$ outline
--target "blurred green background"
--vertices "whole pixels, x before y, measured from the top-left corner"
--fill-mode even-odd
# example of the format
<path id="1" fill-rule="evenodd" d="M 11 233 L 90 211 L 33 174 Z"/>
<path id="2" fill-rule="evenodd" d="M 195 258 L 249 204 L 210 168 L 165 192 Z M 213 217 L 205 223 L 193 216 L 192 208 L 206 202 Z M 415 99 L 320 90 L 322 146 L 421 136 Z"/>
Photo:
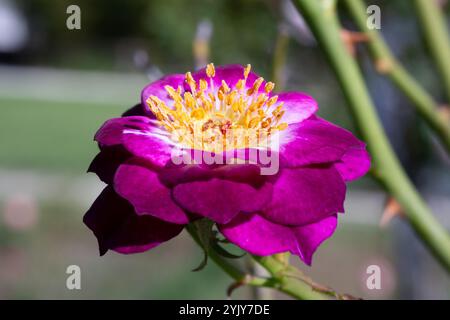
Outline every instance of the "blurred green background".
<path id="1" fill-rule="evenodd" d="M 226 298 L 226 290 L 232 281 L 211 262 L 202 272 L 191 272 L 201 261 L 203 255 L 186 233 L 150 252 L 127 256 L 111 252 L 99 258 L 95 238 L 82 223 L 82 216 L 103 187 L 94 175 L 84 173 L 98 148 L 91 138 L 106 119 L 117 116 L 139 101 L 140 91 L 144 85 L 164 74 L 192 70 L 207 60 L 216 64 L 251 63 L 255 71 L 268 79 L 277 80 L 278 88 L 304 91 L 316 98 L 321 106 L 320 115 L 340 125 L 353 130 L 351 118 L 332 74 L 300 16 L 296 15 L 288 1 L 238 0 L 171 0 L 97 1 L 0 0 L 0 118 L 0 299 L 70 299 L 74 298 L 137 299 L 215 299 Z M 343 292 L 370 299 L 383 298 L 450 298 L 450 280 L 425 250 L 406 225 L 396 219 L 383 229 L 379 225 L 386 197 L 368 177 L 351 184 L 346 203 L 346 212 L 335 235 L 318 250 L 312 267 L 299 266 L 316 280 Z M 405 167 L 444 224 L 449 227 L 450 198 L 449 161 L 401 95 L 373 71 L 363 49 L 358 54 L 385 127 Z M 416 19 L 407 0 L 373 1 L 382 7 L 382 31 L 398 57 L 438 100 L 444 97 L 422 41 Z M 382 269 L 382 290 L 368 290 L 366 286 L 366 267 L 377 263 Z M 79 265 L 82 273 L 82 290 L 66 289 L 66 267 L 73 264 Z M 66 9 L 71 3 L 81 7 L 81 30 L 68 30 Z M 235 298 L 269 297 L 266 292 L 254 292 L 246 287 L 232 293 Z M 198 48 L 207 43 L 210 55 L 199 57 Z M 351 27 L 343 11 L 344 24 Z"/>

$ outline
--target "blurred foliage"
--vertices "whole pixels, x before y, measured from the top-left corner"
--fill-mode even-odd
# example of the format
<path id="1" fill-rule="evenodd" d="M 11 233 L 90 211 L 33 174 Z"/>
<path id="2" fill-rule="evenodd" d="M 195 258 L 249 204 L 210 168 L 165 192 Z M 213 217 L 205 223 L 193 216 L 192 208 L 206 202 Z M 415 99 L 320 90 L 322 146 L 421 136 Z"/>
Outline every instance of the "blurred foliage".
<path id="1" fill-rule="evenodd" d="M 25 59 L 31 62 L 79 67 L 111 68 L 114 64 L 113 57 L 122 50 L 132 50 L 133 46 L 149 51 L 152 62 L 158 65 L 176 68 L 181 66 L 192 65 L 192 41 L 195 35 L 197 24 L 204 19 L 211 20 L 214 30 L 214 36 L 211 42 L 213 56 L 210 58 L 218 64 L 250 61 L 268 69 L 267 63 L 270 59 L 269 51 L 276 35 L 276 18 L 263 0 L 197 0 L 193 1 L 173 0 L 137 0 L 125 2 L 117 0 L 99 0 L 95 1 L 83 0 L 62 0 L 57 2 L 49 0 L 18 1 L 32 23 L 34 36 L 30 44 L 31 49 Z M 77 4 L 81 9 L 82 31 L 70 31 L 65 26 L 67 16 L 66 9 L 69 4 Z"/>

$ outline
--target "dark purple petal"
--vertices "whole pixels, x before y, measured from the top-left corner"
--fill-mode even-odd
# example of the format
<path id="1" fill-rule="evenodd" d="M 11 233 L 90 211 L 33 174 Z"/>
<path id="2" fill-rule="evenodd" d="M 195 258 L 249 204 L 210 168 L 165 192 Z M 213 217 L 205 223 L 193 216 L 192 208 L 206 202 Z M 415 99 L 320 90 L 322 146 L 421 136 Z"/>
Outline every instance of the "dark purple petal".
<path id="1" fill-rule="evenodd" d="M 218 223 L 227 223 L 236 215 L 240 212 L 252 212 L 257 211 L 264 207 L 270 199 L 272 188 L 271 184 L 268 183 L 257 189 L 247 184 L 218 179 L 215 178 L 208 181 L 198 181 L 179 184 L 173 190 L 173 197 L 177 203 L 187 210 L 194 213 L 208 218 Z"/>
<path id="2" fill-rule="evenodd" d="M 288 251 L 295 255 L 298 255 L 306 264 L 311 265 L 313 254 L 321 243 L 332 235 L 337 225 L 337 216 L 333 215 L 319 221 L 319 222 L 299 227 L 290 227 L 277 224 L 265 219 L 257 214 L 239 214 L 229 223 L 225 225 L 219 225 L 219 230 L 228 240 L 244 250 L 254 255 L 265 256 Z"/>
<path id="3" fill-rule="evenodd" d="M 149 84 L 142 90 L 141 95 L 141 102 L 144 107 L 145 105 L 145 110 L 150 114 L 152 114 L 146 103 L 147 99 L 152 95 L 156 96 L 161 100 L 165 102 L 167 106 L 171 107 L 173 105 L 173 101 L 168 94 L 164 87 L 167 85 L 171 86 L 176 90 L 180 85 L 182 89 L 184 81 L 186 75 L 180 74 L 173 74 L 169 75 Z"/>
<path id="4" fill-rule="evenodd" d="M 110 249 L 122 253 L 134 253 L 146 251 L 178 235 L 183 229 L 182 225 L 168 223 L 150 216 L 140 216 L 136 215 L 131 205 L 124 199 L 118 196 L 114 191 L 112 187 L 108 186 L 102 192 L 85 215 L 83 219 L 84 223 L 90 228 L 98 239 L 100 254 L 103 255 Z"/>
<path id="5" fill-rule="evenodd" d="M 369 171 L 371 163 L 370 156 L 363 146 L 362 148 L 357 148 L 349 149 L 344 155 L 341 160 L 335 163 L 335 166 L 345 181 L 349 181 L 357 179 L 364 175 Z"/>
<path id="6" fill-rule="evenodd" d="M 273 186 L 272 199 L 269 205 L 262 210 L 261 215 L 270 220 L 276 223 L 287 225 L 299 226 L 309 224 L 320 220 L 337 212 L 344 212 L 343 203 L 344 203 L 346 187 L 342 178 L 336 169 L 332 165 L 326 166 L 305 167 L 293 169 L 283 169 L 280 175 Z"/>
<path id="7" fill-rule="evenodd" d="M 171 200 L 170 190 L 159 181 L 157 174 L 144 165 L 134 161 L 130 161 L 125 164 L 122 164 L 117 171 L 114 180 L 114 187 L 116 192 L 121 196 L 126 199 L 134 206 L 135 210 L 138 215 L 150 215 L 165 221 L 178 224 L 185 224 L 189 223 L 189 216 Z"/>
<path id="8" fill-rule="evenodd" d="M 300 123 L 291 124 L 280 136 L 281 140 L 280 142 L 281 164 L 285 167 L 293 167 L 339 161 L 349 149 L 362 146 L 364 144 L 359 140 L 349 131 L 334 125 L 321 119 L 307 119 Z"/>
<path id="9" fill-rule="evenodd" d="M 274 105 L 274 108 L 281 103 L 284 105 L 283 110 L 285 110 L 285 114 L 282 118 L 282 122 L 285 122 L 289 124 L 301 122 L 309 117 L 315 113 L 318 109 L 318 105 L 316 101 L 311 97 L 305 94 L 298 92 L 283 92 L 278 95 L 277 104 Z"/>
<path id="10" fill-rule="evenodd" d="M 91 163 L 87 171 L 96 173 L 99 178 L 104 182 L 108 184 L 112 184 L 115 173 L 119 165 L 123 163 L 131 157 L 130 153 L 125 150 L 122 145 L 114 145 L 116 146 L 105 147 L 98 153 Z"/>
<path id="11" fill-rule="evenodd" d="M 145 109 L 144 105 L 141 104 L 143 103 L 139 103 L 129 109 L 122 114 L 122 117 L 131 116 L 148 116 L 148 112 L 145 111 L 144 109 Z M 153 115 L 153 114 L 154 113 L 150 114 Z M 152 118 L 154 118 L 153 116 Z"/>
<path id="12" fill-rule="evenodd" d="M 109 146 L 121 144 L 122 142 L 123 131 L 126 129 L 142 130 L 146 130 L 149 126 L 151 121 L 148 117 L 138 116 L 131 116 L 127 117 L 115 118 L 109 120 L 105 122 L 97 132 L 94 138 L 101 146 Z"/>

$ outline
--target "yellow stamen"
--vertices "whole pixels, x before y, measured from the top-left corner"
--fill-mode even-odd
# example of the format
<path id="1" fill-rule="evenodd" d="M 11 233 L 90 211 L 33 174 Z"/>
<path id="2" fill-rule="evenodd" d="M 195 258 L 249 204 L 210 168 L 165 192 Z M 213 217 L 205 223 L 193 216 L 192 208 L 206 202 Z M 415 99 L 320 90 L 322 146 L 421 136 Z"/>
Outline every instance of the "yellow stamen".
<path id="1" fill-rule="evenodd" d="M 211 63 L 206 66 L 206 73 L 209 78 L 211 78 L 215 76 L 215 68 L 213 63 Z"/>
<path id="2" fill-rule="evenodd" d="M 214 65 L 211 63 L 206 66 L 206 74 L 209 79 L 200 79 L 197 83 L 190 72 L 185 73 L 185 81 L 190 89 L 184 92 L 181 85 L 176 88 L 168 85 L 164 87 L 168 95 L 174 101 L 170 103 L 152 95 L 146 101 L 149 108 L 154 114 L 162 128 L 168 131 L 170 137 L 174 141 L 190 148 L 199 147 L 204 150 L 217 152 L 234 148 L 253 147 L 262 147 L 261 143 L 277 131 L 285 130 L 289 125 L 285 122 L 281 122 L 284 112 L 282 103 L 277 103 L 278 96 L 274 95 L 269 98 L 275 86 L 273 82 L 264 83 L 264 92 L 259 91 L 264 82 L 263 78 L 257 78 L 249 89 L 245 90 L 247 81 L 251 70 L 251 64 L 244 67 L 242 78 L 231 88 L 226 81 L 222 80 L 219 88 L 214 88 L 213 78 L 216 74 Z"/>

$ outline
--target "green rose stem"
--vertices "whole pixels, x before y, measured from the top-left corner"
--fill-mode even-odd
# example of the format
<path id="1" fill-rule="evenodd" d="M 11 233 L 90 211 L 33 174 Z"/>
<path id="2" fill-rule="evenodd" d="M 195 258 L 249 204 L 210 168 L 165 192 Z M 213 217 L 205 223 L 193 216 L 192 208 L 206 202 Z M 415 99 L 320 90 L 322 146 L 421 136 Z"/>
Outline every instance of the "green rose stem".
<path id="1" fill-rule="evenodd" d="M 336 75 L 356 122 L 368 145 L 373 161 L 373 172 L 376 178 L 400 204 L 406 215 L 409 222 L 417 234 L 447 270 L 450 271 L 450 235 L 435 219 L 424 201 L 404 171 L 389 142 L 374 107 L 357 64 L 345 46 L 341 38 L 341 26 L 337 16 L 335 2 L 331 0 L 295 0 L 295 5 L 306 20 L 323 51 L 326 55 Z"/>
<path id="2" fill-rule="evenodd" d="M 416 10 L 423 32 L 424 37 L 428 44 L 431 53 L 434 58 L 437 67 L 445 86 L 448 101 L 450 102 L 450 41 L 445 18 L 439 7 L 438 1 L 434 0 L 414 0 Z"/>
<path id="3" fill-rule="evenodd" d="M 262 278 L 245 273 L 213 250 L 208 250 L 208 257 L 212 260 L 235 281 L 231 288 L 233 289 L 243 285 L 271 288 L 277 290 L 297 299 L 308 300 L 317 300 L 328 299 L 335 294 L 322 289 L 326 287 L 320 286 L 315 287 L 297 275 L 301 274 L 299 270 L 291 266 L 286 265 L 271 257 L 267 257 L 263 258 L 254 256 L 253 258 L 269 271 L 271 278 Z M 198 245 L 203 247 L 194 226 L 190 223 L 186 228 L 189 233 Z"/>
<path id="4" fill-rule="evenodd" d="M 450 124 L 438 112 L 438 106 L 433 99 L 422 87 L 403 67 L 395 58 L 382 37 L 376 29 L 369 30 L 366 24 L 367 18 L 364 1 L 359 0 L 342 0 L 360 31 L 365 32 L 369 38 L 368 45 L 369 51 L 378 72 L 387 76 L 410 100 L 417 111 L 440 138 L 447 151 L 450 152 Z M 448 50 L 441 67 L 447 69 L 446 75 L 450 82 L 450 50 Z M 422 1 L 415 1 L 426 7 L 433 6 L 433 1 L 428 0 Z M 444 49 L 440 49 L 438 53 L 435 54 L 436 58 L 442 56 Z M 430 42 L 435 43 L 441 43 L 434 36 L 433 41 L 430 37 Z M 442 47 L 447 46 L 443 43 Z M 447 36 L 443 37 L 447 40 Z M 423 13 L 424 17 L 427 14 Z M 440 45 L 435 46 L 440 48 Z"/>

